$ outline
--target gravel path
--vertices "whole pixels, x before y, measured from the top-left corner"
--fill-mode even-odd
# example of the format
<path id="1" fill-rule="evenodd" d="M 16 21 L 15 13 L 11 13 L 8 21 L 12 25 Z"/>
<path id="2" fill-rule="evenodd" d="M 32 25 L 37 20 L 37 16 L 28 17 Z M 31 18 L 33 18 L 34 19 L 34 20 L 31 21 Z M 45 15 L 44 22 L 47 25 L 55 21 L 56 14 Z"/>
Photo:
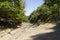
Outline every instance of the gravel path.
<path id="1" fill-rule="evenodd" d="M 6 31 L 1 31 L 0 34 L 0 40 L 34 40 L 34 39 L 30 37 L 38 34 L 41 34 L 53 32 L 55 31 L 52 29 L 48 29 L 54 27 L 55 25 L 56 24 L 47 23 L 42 25 L 42 24 L 37 27 L 33 27 L 32 24 L 28 23 L 23 23 L 22 27 L 14 30 L 10 32 L 10 29 L 4 30 Z M 8 33 L 9 32 L 11 33 Z"/>

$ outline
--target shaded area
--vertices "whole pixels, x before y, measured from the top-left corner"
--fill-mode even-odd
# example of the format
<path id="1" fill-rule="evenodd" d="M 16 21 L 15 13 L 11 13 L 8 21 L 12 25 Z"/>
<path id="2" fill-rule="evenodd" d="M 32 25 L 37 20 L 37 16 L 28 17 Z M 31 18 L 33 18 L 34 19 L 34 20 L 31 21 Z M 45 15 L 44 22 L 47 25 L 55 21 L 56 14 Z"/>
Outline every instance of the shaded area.
<path id="1" fill-rule="evenodd" d="M 50 29 L 54 29 L 55 31 L 50 33 L 40 34 L 35 35 L 30 37 L 34 39 L 32 40 L 60 40 L 60 23 L 57 23 L 55 27 Z"/>
<path id="2" fill-rule="evenodd" d="M 21 22 L 17 23 L 11 23 L 10 21 L 10 23 L 6 21 L 4 22 L 5 21 L 0 21 L 0 30 L 3 30 L 9 28 L 15 29 L 19 27 L 16 26 L 21 25 Z"/>

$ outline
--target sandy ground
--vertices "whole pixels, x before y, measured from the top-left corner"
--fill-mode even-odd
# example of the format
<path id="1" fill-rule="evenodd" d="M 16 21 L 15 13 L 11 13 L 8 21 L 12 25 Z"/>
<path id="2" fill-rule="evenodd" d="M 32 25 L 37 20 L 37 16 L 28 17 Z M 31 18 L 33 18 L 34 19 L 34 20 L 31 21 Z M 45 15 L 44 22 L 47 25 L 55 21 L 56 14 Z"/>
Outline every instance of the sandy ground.
<path id="1" fill-rule="evenodd" d="M 9 29 L 0 32 L 0 40 L 47 40 L 45 37 L 46 37 L 46 36 L 45 37 L 44 36 L 43 37 L 42 36 L 40 38 L 37 38 L 38 36 L 42 34 L 51 33 L 51 32 L 54 32 L 54 29 L 49 29 L 55 26 L 57 26 L 55 24 L 47 23 L 46 24 L 41 24 L 41 25 L 39 25 L 38 27 L 34 27 L 34 26 L 32 26 L 32 24 L 29 23 L 23 23 L 23 24 L 21 28 L 19 28 L 12 31 Z M 50 39 L 53 40 L 53 39 Z M 38 35 L 38 34 L 40 34 Z M 37 36 L 35 37 L 35 36 Z M 9 32 L 10 32 L 10 33 Z M 44 38 L 45 38 L 45 39 Z M 49 40 L 49 39 L 48 39 Z"/>

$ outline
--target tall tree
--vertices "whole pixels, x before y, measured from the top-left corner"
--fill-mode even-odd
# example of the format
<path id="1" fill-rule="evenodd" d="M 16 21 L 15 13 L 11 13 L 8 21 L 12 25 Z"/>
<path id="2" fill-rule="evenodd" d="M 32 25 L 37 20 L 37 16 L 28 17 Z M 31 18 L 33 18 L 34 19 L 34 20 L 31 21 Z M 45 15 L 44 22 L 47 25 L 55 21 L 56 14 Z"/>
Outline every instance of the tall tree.
<path id="1" fill-rule="evenodd" d="M 0 0 L 0 22 L 1 20 L 4 24 L 6 22 L 10 24 L 15 24 L 19 22 L 19 23 L 23 21 L 21 20 L 24 18 L 22 18 L 24 15 L 24 2 L 23 1 L 25 0 Z M 21 15 L 22 15 L 22 16 L 21 17 Z"/>
<path id="2" fill-rule="evenodd" d="M 48 22 L 54 20 L 52 21 L 57 21 L 59 18 L 60 20 L 59 16 L 60 18 L 60 0 L 44 0 L 45 2 L 42 6 L 38 7 L 35 11 L 33 11 L 29 18 L 30 20 L 30 22 L 35 23 L 39 23 L 40 25 L 40 22 Z"/>

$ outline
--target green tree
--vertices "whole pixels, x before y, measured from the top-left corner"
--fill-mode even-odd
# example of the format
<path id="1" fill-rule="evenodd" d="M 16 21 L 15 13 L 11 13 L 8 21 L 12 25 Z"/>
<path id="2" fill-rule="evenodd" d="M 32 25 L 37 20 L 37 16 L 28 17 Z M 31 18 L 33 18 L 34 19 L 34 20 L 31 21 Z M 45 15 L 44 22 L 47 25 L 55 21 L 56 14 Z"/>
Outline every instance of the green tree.
<path id="1" fill-rule="evenodd" d="M 25 17 L 24 12 L 24 2 L 23 1 L 25 0 L 0 0 L 0 24 L 3 25 L 5 24 L 8 25 L 9 24 L 10 25 L 15 25 L 22 22 L 23 20 L 24 15 Z M 6 23 L 7 23 L 7 24 L 6 24 Z"/>
<path id="2" fill-rule="evenodd" d="M 58 18 L 60 14 L 59 15 L 60 5 L 60 0 L 45 0 L 45 3 L 41 6 L 37 8 L 37 9 L 33 11 L 31 15 L 30 14 L 29 19 L 31 23 L 35 23 L 36 25 L 36 23 L 40 24 L 40 22 L 46 22 L 53 21 L 57 21 L 58 19 L 56 18 Z"/>

